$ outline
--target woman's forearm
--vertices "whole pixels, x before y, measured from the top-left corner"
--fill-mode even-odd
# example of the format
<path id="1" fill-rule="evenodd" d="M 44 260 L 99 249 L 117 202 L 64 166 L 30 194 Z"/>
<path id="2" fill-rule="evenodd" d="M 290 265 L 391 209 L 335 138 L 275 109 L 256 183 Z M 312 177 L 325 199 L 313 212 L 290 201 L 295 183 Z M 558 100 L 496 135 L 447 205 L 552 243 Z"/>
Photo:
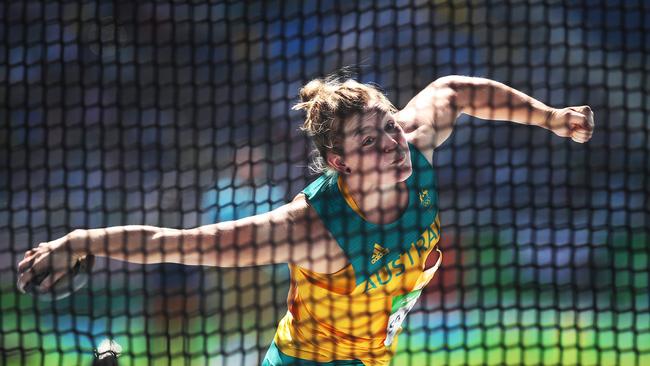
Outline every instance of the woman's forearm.
<path id="1" fill-rule="evenodd" d="M 75 251 L 87 254 L 91 254 L 138 263 L 150 263 L 169 262 L 184 263 L 196 256 L 197 252 L 210 246 L 216 241 L 206 233 L 202 235 L 194 235 L 183 230 L 141 225 L 128 225 L 104 228 L 83 230 L 76 230 L 70 234 L 71 243 Z"/>
<path id="2" fill-rule="evenodd" d="M 459 76 L 453 76 L 442 78 L 455 93 L 454 103 L 460 112 L 484 119 L 491 120 L 503 120 L 543 127 L 551 130 L 556 110 L 522 92 L 496 81 L 483 78 Z"/>
<path id="3" fill-rule="evenodd" d="M 170 262 L 191 265 L 205 265 L 225 267 L 234 267 L 287 262 L 291 253 L 283 245 L 289 241 L 288 223 L 284 214 L 286 208 L 265 214 L 188 229 L 173 229 L 139 225 L 120 226 L 97 229 L 77 230 L 69 234 L 73 250 L 83 255 L 90 254 L 138 263 L 151 263 Z M 295 233 L 294 241 L 305 239 Z"/>

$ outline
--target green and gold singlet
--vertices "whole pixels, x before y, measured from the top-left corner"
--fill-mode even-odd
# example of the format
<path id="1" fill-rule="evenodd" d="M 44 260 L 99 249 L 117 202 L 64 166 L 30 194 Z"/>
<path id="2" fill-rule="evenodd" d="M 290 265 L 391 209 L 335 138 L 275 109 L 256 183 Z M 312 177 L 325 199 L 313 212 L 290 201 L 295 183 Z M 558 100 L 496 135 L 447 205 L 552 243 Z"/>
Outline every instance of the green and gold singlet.
<path id="1" fill-rule="evenodd" d="M 350 262 L 347 267 L 333 274 L 316 273 L 294 265 L 290 265 L 291 284 L 288 299 L 288 312 L 280 322 L 272 344 L 264 361 L 264 365 L 388 365 L 395 352 L 402 322 L 417 301 L 423 288 L 431 279 L 441 263 L 442 255 L 436 246 L 440 237 L 440 224 L 438 210 L 437 183 L 435 171 L 419 150 L 409 143 L 413 172 L 406 182 L 409 192 L 409 205 L 399 220 L 383 225 L 372 224 L 364 219 L 361 212 L 347 192 L 347 188 L 337 174 L 322 175 L 302 191 L 307 199 L 344 252 Z M 428 255 L 437 255 L 436 265 L 425 270 Z"/>

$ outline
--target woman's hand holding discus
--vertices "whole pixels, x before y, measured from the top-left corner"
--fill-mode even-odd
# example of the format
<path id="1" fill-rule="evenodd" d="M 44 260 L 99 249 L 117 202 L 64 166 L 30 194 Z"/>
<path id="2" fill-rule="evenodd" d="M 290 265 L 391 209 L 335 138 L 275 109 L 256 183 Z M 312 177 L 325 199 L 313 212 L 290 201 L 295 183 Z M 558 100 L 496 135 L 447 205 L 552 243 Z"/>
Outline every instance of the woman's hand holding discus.
<path id="1" fill-rule="evenodd" d="M 17 285 L 19 290 L 24 293 L 30 293 L 38 296 L 40 300 L 58 300 L 66 297 L 86 284 L 88 280 L 88 275 L 94 263 L 94 257 L 86 249 L 86 239 L 83 230 L 75 230 L 69 234 L 53 241 L 40 243 L 38 247 L 27 251 L 24 258 L 18 265 L 19 276 Z"/>

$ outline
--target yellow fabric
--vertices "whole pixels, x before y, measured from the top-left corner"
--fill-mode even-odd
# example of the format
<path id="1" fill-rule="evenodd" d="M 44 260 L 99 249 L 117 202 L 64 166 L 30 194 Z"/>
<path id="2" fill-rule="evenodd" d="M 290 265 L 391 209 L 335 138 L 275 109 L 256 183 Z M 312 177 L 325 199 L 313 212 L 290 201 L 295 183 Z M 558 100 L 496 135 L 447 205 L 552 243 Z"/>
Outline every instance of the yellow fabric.
<path id="1" fill-rule="evenodd" d="M 341 192 L 344 199 L 349 206 L 360 216 L 365 220 L 367 219 L 356 203 L 353 199 L 349 192 L 347 185 L 343 181 L 341 176 L 339 176 L 337 180 L 337 182 L 340 192 Z"/>
<path id="2" fill-rule="evenodd" d="M 397 337 L 388 347 L 384 345 L 393 299 L 398 296 L 420 289 L 429 282 L 440 264 L 441 254 L 436 245 L 440 237 L 440 226 L 439 215 L 435 220 L 420 236 L 415 242 L 410 243 L 409 250 L 383 267 L 367 281 L 356 286 L 354 268 L 350 265 L 334 274 L 322 274 L 313 272 L 295 265 L 290 265 L 291 285 L 288 298 L 288 312 L 279 324 L 274 340 L 279 349 L 288 356 L 320 362 L 327 362 L 335 360 L 358 359 L 368 366 L 388 365 L 397 347 Z M 428 256 L 435 249 L 439 256 L 436 266 L 425 270 L 425 264 Z M 369 286 L 369 281 L 373 281 L 373 286 Z M 422 252 L 423 247 L 429 248 Z"/>

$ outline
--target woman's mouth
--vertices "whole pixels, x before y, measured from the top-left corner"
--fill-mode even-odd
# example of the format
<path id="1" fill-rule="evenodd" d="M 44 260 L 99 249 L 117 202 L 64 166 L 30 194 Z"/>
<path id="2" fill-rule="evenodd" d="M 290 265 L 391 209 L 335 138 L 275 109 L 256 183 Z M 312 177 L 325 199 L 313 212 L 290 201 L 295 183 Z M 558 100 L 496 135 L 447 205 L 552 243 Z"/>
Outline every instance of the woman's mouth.
<path id="1" fill-rule="evenodd" d="M 401 156 L 393 161 L 392 164 L 396 164 L 395 165 L 399 164 L 403 162 L 406 156 L 406 154 L 402 154 Z"/>

